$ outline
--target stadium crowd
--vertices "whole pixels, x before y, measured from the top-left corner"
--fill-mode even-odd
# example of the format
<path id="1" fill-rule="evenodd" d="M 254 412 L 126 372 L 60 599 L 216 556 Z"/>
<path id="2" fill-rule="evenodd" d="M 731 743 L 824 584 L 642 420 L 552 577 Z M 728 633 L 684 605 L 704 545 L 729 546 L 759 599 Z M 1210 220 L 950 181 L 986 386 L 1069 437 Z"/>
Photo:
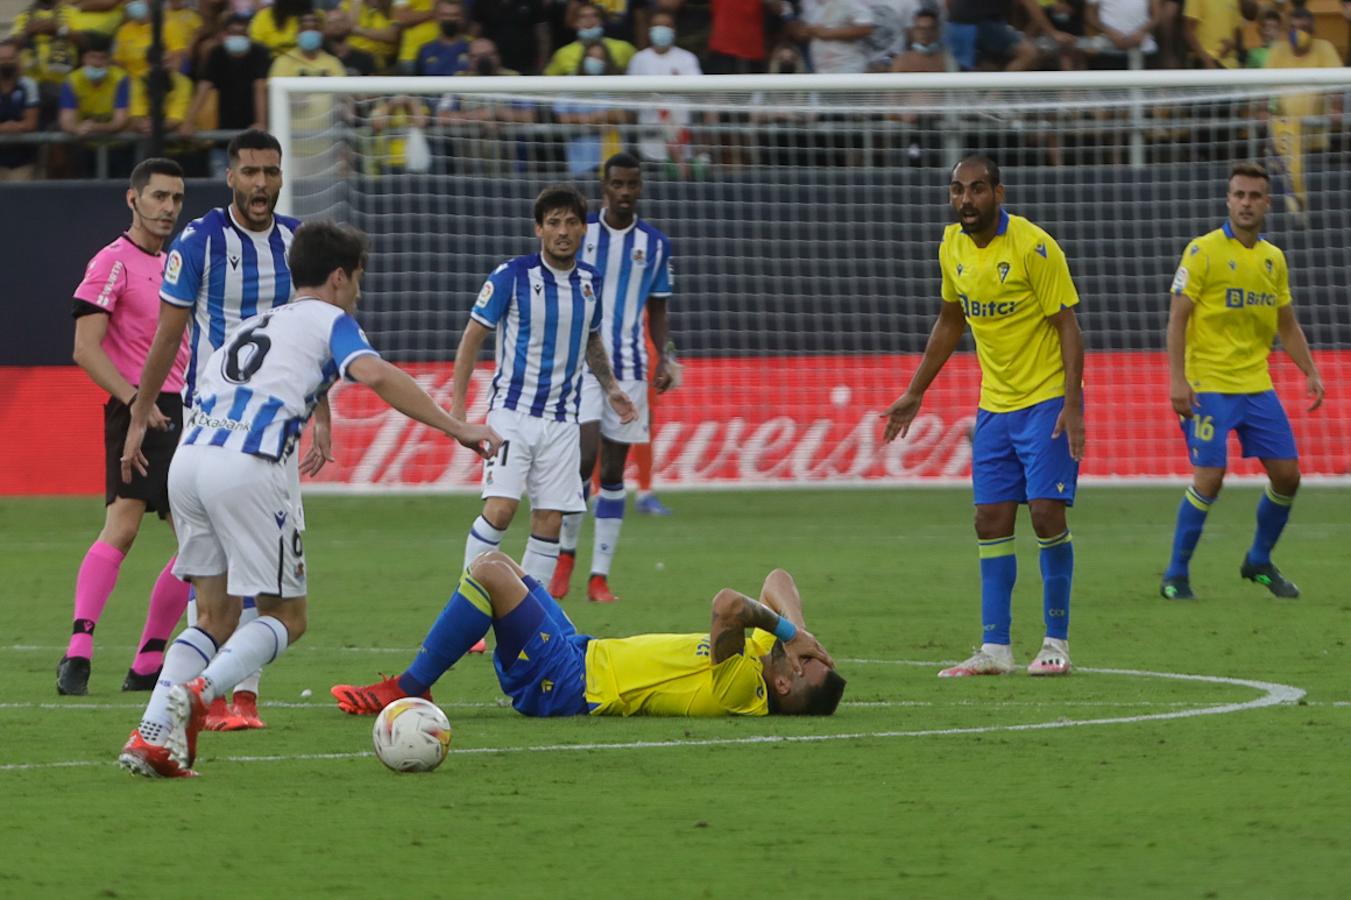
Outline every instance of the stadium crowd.
<path id="1" fill-rule="evenodd" d="M 197 135 L 266 125 L 269 77 L 393 74 L 454 76 L 553 75 L 924 72 L 1147 67 L 1341 67 L 1351 2 L 1259 6 L 1258 0 L 906 0 L 423 0 L 172 0 L 163 0 L 162 68 L 153 65 L 151 10 L 148 0 L 34 0 L 18 11 L 0 48 L 0 180 L 90 176 L 97 148 L 112 159 L 110 175 L 130 170 L 138 140 L 150 133 L 150 83 L 159 78 L 171 151 L 192 175 L 223 167 L 220 151 Z M 633 120 L 634 112 L 560 102 L 549 108 L 447 95 L 438 104 L 399 96 L 361 104 L 347 112 L 379 143 L 378 171 L 407 168 L 407 134 L 416 126 L 475 127 L 545 122 L 589 128 L 587 139 L 568 143 L 567 166 L 575 175 L 595 168 L 604 152 L 607 129 Z M 669 161 L 683 152 L 667 138 L 640 146 L 645 157 Z M 70 136 L 60 143 L 9 139 L 11 135 L 52 130 Z M 638 126 L 669 111 L 637 112 Z"/>

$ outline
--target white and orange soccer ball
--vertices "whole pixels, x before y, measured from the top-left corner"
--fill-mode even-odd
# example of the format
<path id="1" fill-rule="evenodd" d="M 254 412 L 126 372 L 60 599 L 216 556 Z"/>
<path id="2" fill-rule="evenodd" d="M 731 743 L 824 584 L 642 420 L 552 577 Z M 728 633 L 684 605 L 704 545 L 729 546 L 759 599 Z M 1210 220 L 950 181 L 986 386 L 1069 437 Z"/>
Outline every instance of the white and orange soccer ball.
<path id="1" fill-rule="evenodd" d="M 432 702 L 419 698 L 403 698 L 387 705 L 376 718 L 373 729 L 373 742 L 376 755 L 389 769 L 399 772 L 428 772 L 437 768 L 445 759 L 451 742 L 451 726 L 444 712 Z"/>

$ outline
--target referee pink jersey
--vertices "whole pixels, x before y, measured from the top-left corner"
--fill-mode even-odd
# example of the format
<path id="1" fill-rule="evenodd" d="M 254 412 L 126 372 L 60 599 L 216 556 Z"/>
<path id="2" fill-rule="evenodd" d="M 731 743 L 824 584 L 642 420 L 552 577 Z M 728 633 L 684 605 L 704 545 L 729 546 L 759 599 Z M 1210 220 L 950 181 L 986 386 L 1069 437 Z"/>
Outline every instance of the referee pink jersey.
<path id="1" fill-rule="evenodd" d="M 140 248 L 124 234 L 95 254 L 88 264 L 84 277 L 74 294 L 75 299 L 86 302 L 109 315 L 108 328 L 101 346 L 120 373 L 133 385 L 137 385 L 155 333 L 161 302 L 159 297 L 165 257 L 163 253 L 152 254 Z M 172 368 L 162 388 L 164 392 L 181 392 L 189 353 L 186 333 Z"/>

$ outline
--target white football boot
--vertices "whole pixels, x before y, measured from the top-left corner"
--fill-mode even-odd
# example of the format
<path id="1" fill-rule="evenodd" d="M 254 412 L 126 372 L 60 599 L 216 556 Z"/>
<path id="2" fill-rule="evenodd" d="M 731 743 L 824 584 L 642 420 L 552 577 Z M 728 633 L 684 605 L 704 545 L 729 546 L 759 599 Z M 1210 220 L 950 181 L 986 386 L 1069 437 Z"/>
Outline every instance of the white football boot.
<path id="1" fill-rule="evenodd" d="M 955 666 L 943 669 L 937 674 L 941 678 L 977 676 L 982 675 L 1002 675 L 1012 673 L 1015 667 L 1009 645 L 984 644 L 971 657 Z"/>
<path id="2" fill-rule="evenodd" d="M 1028 666 L 1027 671 L 1030 676 L 1058 676 L 1070 674 L 1071 664 L 1068 648 L 1068 641 L 1046 637 L 1040 651 L 1034 659 Z"/>

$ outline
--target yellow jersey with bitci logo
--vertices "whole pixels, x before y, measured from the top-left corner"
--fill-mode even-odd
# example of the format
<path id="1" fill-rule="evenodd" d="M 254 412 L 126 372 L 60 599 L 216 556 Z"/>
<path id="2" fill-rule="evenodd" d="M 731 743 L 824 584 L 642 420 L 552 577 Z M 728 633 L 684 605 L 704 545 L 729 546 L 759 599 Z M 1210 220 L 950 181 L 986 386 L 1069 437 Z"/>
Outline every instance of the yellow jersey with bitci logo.
<path id="1" fill-rule="evenodd" d="M 1001 211 L 997 234 L 985 248 L 978 247 L 957 222 L 947 227 L 939 248 L 943 301 L 960 304 L 973 335 L 982 372 L 980 408 L 994 413 L 1010 412 L 1065 395 L 1065 379 L 1059 331 L 1048 318 L 1080 302 L 1063 252 L 1050 235 L 1027 219 Z"/>
<path id="2" fill-rule="evenodd" d="M 1171 287 L 1171 293 L 1186 295 L 1195 305 L 1187 326 L 1185 368 L 1186 378 L 1196 392 L 1258 393 L 1274 389 L 1267 363 L 1277 330 L 1278 310 L 1291 303 L 1287 264 L 1281 250 L 1261 237 L 1251 249 L 1246 247 L 1234 236 L 1228 221 L 1222 227 L 1193 240 L 1185 250 Z"/>
<path id="3" fill-rule="evenodd" d="M 647 634 L 619 639 L 596 639 L 589 642 L 586 654 L 586 697 L 593 715 L 710 717 L 731 715 L 764 716 L 769 711 L 761 657 L 773 650 L 775 635 L 754 628 L 741 653 L 716 664 L 712 663 L 710 634 Z"/>

